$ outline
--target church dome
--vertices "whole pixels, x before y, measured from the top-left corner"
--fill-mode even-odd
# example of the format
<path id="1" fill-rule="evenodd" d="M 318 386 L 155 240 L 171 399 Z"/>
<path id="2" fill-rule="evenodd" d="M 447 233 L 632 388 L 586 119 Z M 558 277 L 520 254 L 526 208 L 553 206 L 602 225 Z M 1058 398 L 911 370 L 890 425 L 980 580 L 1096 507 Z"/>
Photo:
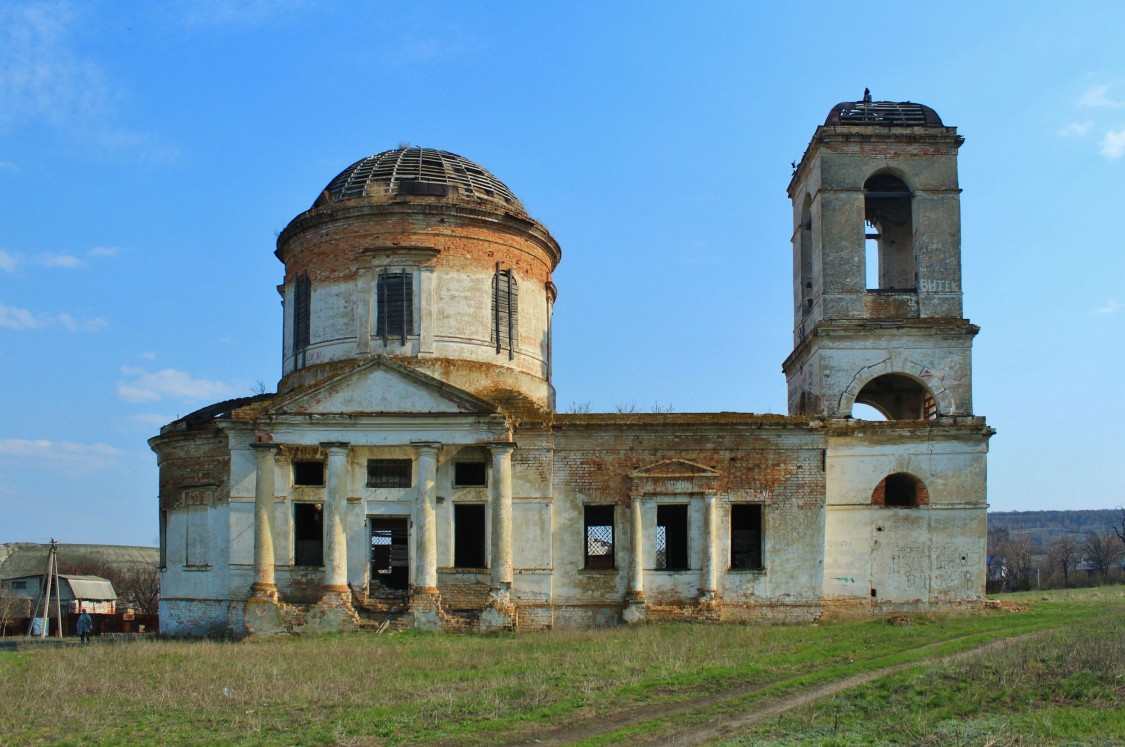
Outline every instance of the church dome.
<path id="1" fill-rule="evenodd" d="M 833 107 L 825 121 L 825 126 L 842 125 L 883 126 L 943 127 L 942 119 L 931 107 L 912 102 L 871 101 L 868 95 L 863 100 L 855 102 L 842 102 Z"/>
<path id="2" fill-rule="evenodd" d="M 317 208 L 341 201 L 366 198 L 386 199 L 402 195 L 426 195 L 444 197 L 452 194 L 465 201 L 481 201 L 499 206 L 522 215 L 526 214 L 523 206 L 507 186 L 487 170 L 472 161 L 450 152 L 428 148 L 410 147 L 385 151 L 362 159 L 345 169 L 330 182 L 311 207 Z"/>

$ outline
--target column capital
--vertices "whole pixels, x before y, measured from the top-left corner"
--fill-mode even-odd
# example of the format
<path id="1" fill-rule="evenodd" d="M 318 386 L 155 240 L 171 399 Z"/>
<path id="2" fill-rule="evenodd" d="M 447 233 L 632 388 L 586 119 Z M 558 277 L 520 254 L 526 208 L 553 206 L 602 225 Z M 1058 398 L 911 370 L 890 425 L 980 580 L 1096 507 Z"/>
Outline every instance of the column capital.
<path id="1" fill-rule="evenodd" d="M 343 450 L 347 450 L 350 446 L 350 442 L 336 441 L 332 441 L 328 442 L 320 442 L 319 446 L 323 449 L 329 452 Z"/>
<path id="2" fill-rule="evenodd" d="M 501 453 L 510 452 L 517 448 L 517 443 L 510 441 L 492 441 L 485 443 L 492 453 Z"/>
<path id="3" fill-rule="evenodd" d="M 433 454 L 440 450 L 442 443 L 434 441 L 413 441 L 409 444 L 421 453 L 428 453 Z"/>
<path id="4" fill-rule="evenodd" d="M 249 444 L 250 448 L 256 450 L 260 450 L 264 452 L 275 451 L 279 449 L 281 445 L 275 442 L 266 442 L 256 441 Z"/>

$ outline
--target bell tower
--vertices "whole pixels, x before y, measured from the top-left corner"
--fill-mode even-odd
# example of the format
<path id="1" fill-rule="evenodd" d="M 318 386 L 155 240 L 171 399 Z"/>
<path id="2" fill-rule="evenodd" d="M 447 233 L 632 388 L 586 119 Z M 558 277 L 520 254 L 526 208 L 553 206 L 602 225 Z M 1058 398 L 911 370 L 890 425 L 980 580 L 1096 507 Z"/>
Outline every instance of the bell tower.
<path id="1" fill-rule="evenodd" d="M 919 420 L 972 415 L 971 344 L 979 329 L 962 316 L 960 201 L 956 157 L 963 140 L 954 127 L 946 127 L 933 109 L 911 102 L 874 102 L 866 91 L 863 101 L 838 103 L 815 133 L 787 188 L 793 207 L 794 350 L 784 363 L 790 414 L 850 417 L 854 403 L 869 404 L 890 420 Z"/>

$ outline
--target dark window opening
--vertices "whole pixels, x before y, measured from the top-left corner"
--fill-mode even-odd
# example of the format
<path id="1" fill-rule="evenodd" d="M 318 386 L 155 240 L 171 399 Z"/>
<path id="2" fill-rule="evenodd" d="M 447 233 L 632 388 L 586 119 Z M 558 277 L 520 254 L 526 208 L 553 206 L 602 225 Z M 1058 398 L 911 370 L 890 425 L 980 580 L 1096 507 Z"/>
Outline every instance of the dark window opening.
<path id="1" fill-rule="evenodd" d="M 800 247 L 799 254 L 799 286 L 796 293 L 796 299 L 799 315 L 807 314 L 813 305 L 812 290 L 812 273 L 813 255 L 811 198 L 806 193 L 802 209 L 799 236 Z"/>
<path id="2" fill-rule="evenodd" d="M 371 590 L 376 593 L 381 589 L 398 591 L 407 590 L 409 582 L 408 518 L 404 517 L 382 518 L 370 517 L 371 535 Z"/>
<path id="3" fill-rule="evenodd" d="M 398 182 L 397 194 L 402 195 L 413 195 L 446 196 L 448 193 L 448 185 L 439 183 L 420 181 L 422 180 L 403 180 Z"/>
<path id="4" fill-rule="evenodd" d="M 506 348 L 509 354 L 509 359 L 513 358 L 515 343 L 518 339 L 518 285 L 511 269 L 501 270 L 498 263 L 493 279 L 492 288 L 492 325 L 491 336 L 496 348 L 496 353 L 499 354 Z"/>
<path id="5" fill-rule="evenodd" d="M 483 461 L 462 461 L 454 463 L 454 487 L 481 487 L 487 485 L 486 472 L 486 463 Z"/>
<path id="6" fill-rule="evenodd" d="M 486 568 L 486 538 L 485 519 L 486 513 L 484 504 L 454 504 L 454 566 L 458 568 Z"/>
<path id="7" fill-rule="evenodd" d="M 888 420 L 913 420 L 934 419 L 939 415 L 937 404 L 931 393 L 924 385 L 912 378 L 901 374 L 885 374 L 870 381 L 857 394 L 855 404 L 870 406 Z M 862 410 L 853 410 L 852 417 L 862 417 Z"/>
<path id="8" fill-rule="evenodd" d="M 412 459 L 370 459 L 367 463 L 367 487 L 378 488 L 409 488 L 412 484 Z"/>
<path id="9" fill-rule="evenodd" d="M 914 291 L 916 284 L 916 271 L 913 247 L 912 193 L 907 185 L 894 175 L 884 173 L 872 176 L 865 184 L 865 223 L 874 230 L 865 234 L 868 247 L 868 276 L 867 287 L 871 290 L 887 290 Z"/>
<path id="10" fill-rule="evenodd" d="M 303 367 L 305 362 L 304 352 L 310 343 L 311 333 L 311 284 L 306 274 L 303 273 L 296 278 L 293 297 L 294 301 L 293 324 L 293 345 L 297 368 Z"/>
<path id="11" fill-rule="evenodd" d="M 688 504 L 675 504 L 673 505 L 657 505 L 656 568 L 659 570 L 688 570 Z"/>
<path id="12" fill-rule="evenodd" d="M 758 504 L 731 504 L 731 569 L 761 570 L 763 567 L 762 539 L 762 506 Z"/>
<path id="13" fill-rule="evenodd" d="M 884 495 L 884 506 L 913 507 L 918 504 L 918 480 L 913 476 L 906 473 L 898 473 L 887 476 L 885 480 Z"/>
<path id="14" fill-rule="evenodd" d="M 585 554 L 584 567 L 590 570 L 610 570 L 615 568 L 614 531 L 614 505 L 586 505 L 584 509 Z"/>
<path id="15" fill-rule="evenodd" d="M 305 486 L 320 487 L 324 485 L 324 463 L 321 461 L 298 461 L 293 463 L 293 486 Z"/>
<path id="16" fill-rule="evenodd" d="M 294 503 L 294 564 L 298 566 L 323 566 L 323 504 L 303 503 Z"/>
<path id="17" fill-rule="evenodd" d="M 407 271 L 395 272 L 384 271 L 378 276 L 376 293 L 377 307 L 376 335 L 382 338 L 384 344 L 391 338 L 397 338 L 404 344 L 408 335 L 414 335 L 413 314 L 413 275 Z"/>

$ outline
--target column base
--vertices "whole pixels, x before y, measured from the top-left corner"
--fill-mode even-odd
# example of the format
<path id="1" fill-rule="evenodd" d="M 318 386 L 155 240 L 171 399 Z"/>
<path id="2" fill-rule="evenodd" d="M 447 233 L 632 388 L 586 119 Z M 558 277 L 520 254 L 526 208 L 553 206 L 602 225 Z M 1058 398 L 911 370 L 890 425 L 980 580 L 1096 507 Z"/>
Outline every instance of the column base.
<path id="1" fill-rule="evenodd" d="M 410 608 L 408 614 L 413 619 L 413 629 L 421 631 L 435 631 L 440 630 L 443 620 L 440 591 L 435 587 L 414 587 L 410 597 Z"/>
<path id="2" fill-rule="evenodd" d="M 243 623 L 249 636 L 279 635 L 287 633 L 282 621 L 279 606 L 276 600 L 276 587 L 273 600 L 255 595 L 246 601 L 243 611 Z"/>
<path id="3" fill-rule="evenodd" d="M 510 631 L 515 629 L 516 621 L 516 610 L 511 601 L 510 586 L 501 586 L 490 591 L 487 606 L 482 612 L 480 618 L 480 628 L 482 632 Z"/>
<path id="4" fill-rule="evenodd" d="M 626 598 L 626 604 L 622 614 L 622 618 L 626 623 L 631 624 L 639 623 L 644 621 L 646 617 L 645 598 L 644 592 L 640 590 L 632 590 L 627 593 Z"/>
<path id="5" fill-rule="evenodd" d="M 256 582 L 251 585 L 251 598 L 258 600 L 263 600 L 275 603 L 278 601 L 278 589 L 275 583 Z"/>

